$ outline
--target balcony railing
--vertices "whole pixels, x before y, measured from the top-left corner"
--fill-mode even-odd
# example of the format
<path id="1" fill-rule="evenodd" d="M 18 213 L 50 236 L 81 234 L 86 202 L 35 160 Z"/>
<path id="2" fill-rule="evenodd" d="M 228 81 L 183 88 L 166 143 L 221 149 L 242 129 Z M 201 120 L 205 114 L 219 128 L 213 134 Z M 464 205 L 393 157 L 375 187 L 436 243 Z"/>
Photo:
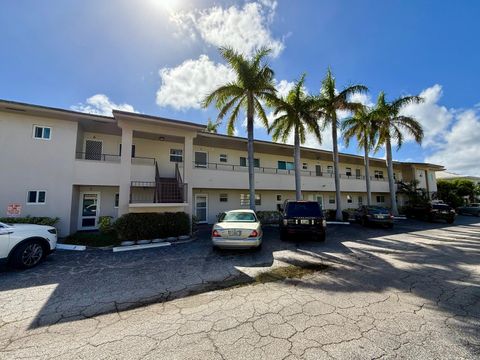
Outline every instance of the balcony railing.
<path id="1" fill-rule="evenodd" d="M 101 161 L 110 162 L 115 162 L 119 163 L 121 160 L 121 155 L 105 154 L 96 153 L 82 152 L 76 152 L 76 159 L 85 160 Z M 155 165 L 155 158 L 145 157 L 132 157 L 131 160 L 132 164 L 147 165 Z"/>
<path id="2" fill-rule="evenodd" d="M 81 152 L 76 152 L 76 159 L 85 160 L 101 161 L 110 162 L 120 162 L 120 156 L 118 155 L 106 154 L 97 153 Z"/>
<path id="3" fill-rule="evenodd" d="M 202 163 L 194 162 L 193 164 L 195 168 L 200 168 L 218 170 L 227 171 L 248 172 L 248 167 L 246 166 L 237 165 L 221 163 Z M 292 169 L 283 169 L 264 167 L 255 167 L 254 169 L 255 173 L 275 174 L 294 175 L 295 171 Z M 302 169 L 301 168 L 300 172 L 302 176 L 318 177 L 322 177 L 333 178 L 335 173 L 331 172 L 311 171 Z M 350 174 L 344 173 L 346 174 L 340 174 L 340 178 L 345 179 L 361 180 L 365 180 L 365 175 L 358 175 Z M 376 181 L 386 181 L 385 177 L 374 176 L 370 176 L 370 179 Z"/>
<path id="4" fill-rule="evenodd" d="M 131 188 L 130 203 L 184 203 L 188 202 L 187 195 L 187 184 L 183 183 L 180 184 L 176 182 L 165 182 L 159 181 L 155 182 L 133 181 L 131 183 Z"/>

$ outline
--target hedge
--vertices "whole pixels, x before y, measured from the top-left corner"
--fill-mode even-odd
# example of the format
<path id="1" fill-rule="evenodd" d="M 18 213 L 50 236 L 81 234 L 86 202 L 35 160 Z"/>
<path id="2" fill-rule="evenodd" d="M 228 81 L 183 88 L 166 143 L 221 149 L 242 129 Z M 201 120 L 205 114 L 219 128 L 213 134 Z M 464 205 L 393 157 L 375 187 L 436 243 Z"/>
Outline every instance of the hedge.
<path id="1" fill-rule="evenodd" d="M 53 226 L 59 221 L 58 217 L 53 218 L 49 217 L 32 217 L 29 216 L 25 217 L 16 217 L 0 218 L 0 222 L 11 224 L 19 223 L 28 224 L 44 225 Z"/>
<path id="2" fill-rule="evenodd" d="M 256 213 L 258 218 L 263 225 L 266 225 L 277 224 L 280 222 L 281 214 L 279 211 L 257 211 Z"/>
<path id="3" fill-rule="evenodd" d="M 161 238 L 184 235 L 190 234 L 190 217 L 184 212 L 166 213 L 129 213 L 122 216 L 115 221 L 114 228 L 117 232 L 120 239 L 125 240 L 137 240 Z"/>

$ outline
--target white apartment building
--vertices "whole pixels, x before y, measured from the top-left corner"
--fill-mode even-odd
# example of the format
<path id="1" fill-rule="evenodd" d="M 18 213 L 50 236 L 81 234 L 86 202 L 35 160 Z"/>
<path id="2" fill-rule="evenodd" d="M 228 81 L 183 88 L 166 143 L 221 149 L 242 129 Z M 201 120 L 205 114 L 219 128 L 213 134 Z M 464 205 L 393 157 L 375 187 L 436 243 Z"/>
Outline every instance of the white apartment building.
<path id="1" fill-rule="evenodd" d="M 200 222 L 213 223 L 218 213 L 229 209 L 248 207 L 247 143 L 245 138 L 206 133 L 203 125 L 141 114 L 118 111 L 114 111 L 112 117 L 94 115 L 59 109 L 8 101 L 0 101 L 0 216 L 48 216 L 61 218 L 58 225 L 60 235 L 64 236 L 79 230 L 97 229 L 99 216 L 111 216 L 115 218 L 128 212 L 153 212 L 182 211 L 196 215 Z M 255 181 L 257 210 L 274 210 L 287 199 L 294 199 L 293 146 L 265 141 L 255 141 Z M 304 199 L 320 201 L 324 209 L 336 209 L 332 156 L 332 152 L 302 147 L 302 190 Z M 340 154 L 342 208 L 355 208 L 366 203 L 366 189 L 362 156 Z M 443 170 L 442 166 L 430 164 L 394 162 L 395 179 L 409 181 L 415 178 L 430 193 L 436 191 L 435 171 Z M 389 206 L 390 202 L 385 159 L 371 158 L 371 183 L 373 204 Z M 403 199 L 398 196 L 398 201 L 401 206 Z"/>

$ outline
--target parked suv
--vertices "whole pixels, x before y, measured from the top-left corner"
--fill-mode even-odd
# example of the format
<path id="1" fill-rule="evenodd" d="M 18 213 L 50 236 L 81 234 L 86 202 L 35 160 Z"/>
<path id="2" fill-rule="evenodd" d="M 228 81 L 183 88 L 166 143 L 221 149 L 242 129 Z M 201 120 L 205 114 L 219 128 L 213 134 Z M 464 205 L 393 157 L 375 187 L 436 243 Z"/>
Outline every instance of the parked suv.
<path id="1" fill-rule="evenodd" d="M 376 225 L 380 225 L 389 228 L 393 228 L 394 222 L 393 223 L 394 217 L 387 208 L 376 206 L 368 206 L 364 205 L 355 210 L 355 220 L 364 226 L 375 224 Z"/>
<path id="2" fill-rule="evenodd" d="M 454 209 L 446 204 L 440 203 L 433 204 L 419 205 L 410 207 L 406 209 L 406 216 L 410 218 L 415 218 L 424 220 L 432 222 L 438 220 L 444 220 L 450 224 L 454 222 L 456 214 Z"/>
<path id="3" fill-rule="evenodd" d="M 283 241 L 288 240 L 293 235 L 305 235 L 316 238 L 320 241 L 325 241 L 326 235 L 326 221 L 319 203 L 314 201 L 287 201 L 284 204 L 282 215 L 280 221 L 280 236 Z"/>

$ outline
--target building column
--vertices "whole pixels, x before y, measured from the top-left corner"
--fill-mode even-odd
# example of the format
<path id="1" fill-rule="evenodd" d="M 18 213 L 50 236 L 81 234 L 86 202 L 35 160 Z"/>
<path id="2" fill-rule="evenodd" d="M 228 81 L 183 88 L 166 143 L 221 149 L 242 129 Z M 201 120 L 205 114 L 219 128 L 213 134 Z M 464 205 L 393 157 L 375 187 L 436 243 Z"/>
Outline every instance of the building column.
<path id="1" fill-rule="evenodd" d="M 188 206 L 185 207 L 185 212 L 192 216 L 193 208 L 192 206 L 193 202 L 193 193 L 192 189 L 193 183 L 193 137 L 186 136 L 184 143 L 184 157 L 183 155 L 184 163 L 184 177 L 183 181 L 187 184 L 187 198 Z"/>
<path id="2" fill-rule="evenodd" d="M 129 127 L 124 124 L 121 126 L 122 132 L 122 138 L 121 142 L 122 146 L 120 168 L 119 191 L 119 198 L 118 215 L 120 216 L 129 212 L 130 195 L 131 183 L 131 151 L 133 140 L 133 130 Z"/>

